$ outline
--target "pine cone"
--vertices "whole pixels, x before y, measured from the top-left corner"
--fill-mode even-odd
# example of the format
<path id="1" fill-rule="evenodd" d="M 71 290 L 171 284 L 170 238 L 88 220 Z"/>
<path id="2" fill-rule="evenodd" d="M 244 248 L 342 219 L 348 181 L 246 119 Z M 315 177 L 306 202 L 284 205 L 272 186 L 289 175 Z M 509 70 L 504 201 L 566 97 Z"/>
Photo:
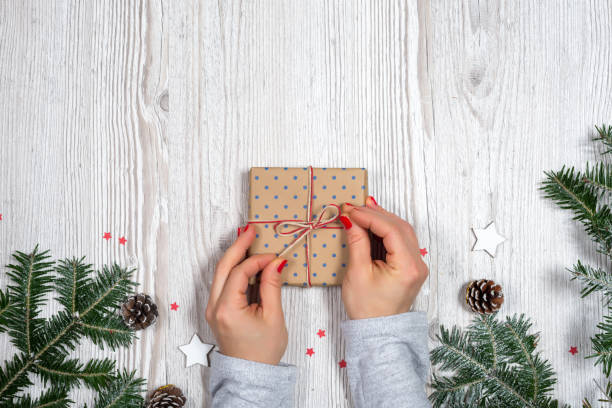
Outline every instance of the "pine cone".
<path id="1" fill-rule="evenodd" d="M 501 286 L 492 280 L 482 279 L 473 281 L 467 286 L 466 295 L 466 302 L 474 312 L 484 314 L 493 313 L 499 310 L 504 301 L 504 299 Z"/>
<path id="2" fill-rule="evenodd" d="M 121 312 L 124 323 L 133 330 L 142 330 L 155 323 L 158 316 L 157 307 L 149 295 L 141 293 L 130 297 L 121 305 Z"/>
<path id="3" fill-rule="evenodd" d="M 180 388 L 176 387 L 170 384 L 158 388 L 158 389 L 153 392 L 147 405 L 147 408 L 161 408 L 172 407 L 176 408 L 183 407 L 186 402 L 186 398 L 183 394 Z"/>

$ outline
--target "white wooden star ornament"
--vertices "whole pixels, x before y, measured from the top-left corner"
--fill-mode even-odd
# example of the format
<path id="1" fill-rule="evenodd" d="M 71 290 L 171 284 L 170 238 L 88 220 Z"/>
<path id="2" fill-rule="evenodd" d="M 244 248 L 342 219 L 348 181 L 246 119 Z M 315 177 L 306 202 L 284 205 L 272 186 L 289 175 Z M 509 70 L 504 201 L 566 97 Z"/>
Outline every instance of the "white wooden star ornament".
<path id="1" fill-rule="evenodd" d="M 488 226 L 483 229 L 472 228 L 473 231 L 476 237 L 476 241 L 472 250 L 474 251 L 483 250 L 488 253 L 492 257 L 494 257 L 498 245 L 499 245 L 507 239 L 502 236 L 497 232 L 496 227 L 494 222 L 491 222 Z"/>
<path id="2" fill-rule="evenodd" d="M 191 339 L 190 343 L 180 346 L 179 347 L 180 351 L 185 355 L 187 359 L 186 363 L 186 367 L 189 367 L 195 364 L 199 364 L 204 366 L 209 367 L 209 360 L 208 356 L 210 352 L 214 349 L 215 345 L 210 344 L 202 343 L 198 335 L 194 334 Z"/>

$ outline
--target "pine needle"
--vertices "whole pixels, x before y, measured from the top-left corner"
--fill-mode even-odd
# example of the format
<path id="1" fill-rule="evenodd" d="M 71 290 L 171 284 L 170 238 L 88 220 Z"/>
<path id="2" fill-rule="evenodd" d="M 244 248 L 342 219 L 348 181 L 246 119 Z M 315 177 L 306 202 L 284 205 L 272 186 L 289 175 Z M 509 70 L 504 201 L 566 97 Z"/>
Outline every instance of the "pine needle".
<path id="1" fill-rule="evenodd" d="M 19 352 L 0 366 L 0 406 L 61 408 L 69 406 L 72 402 L 67 397 L 69 389 L 84 385 L 98 392 L 100 406 L 141 407 L 144 380 L 136 377 L 134 373 L 116 372 L 114 361 L 107 359 L 93 359 L 83 362 L 77 359 L 71 359 L 67 356 L 78 347 L 83 337 L 89 337 L 96 345 L 113 349 L 130 344 L 134 336 L 132 331 L 124 324 L 116 312 L 122 300 L 132 292 L 136 284 L 130 280 L 133 271 L 114 265 L 97 272 L 81 258 L 61 260 L 57 263 L 49 261 L 48 251 L 39 252 L 37 247 L 30 253 L 14 252 L 15 262 L 7 267 L 11 281 L 6 292 L 0 291 L 0 331 L 6 331 Z M 18 395 L 33 384 L 28 374 L 37 374 L 45 384 L 50 383 L 48 391 L 36 399 Z M 57 299 L 64 308 L 47 319 L 39 318 L 46 299 L 45 295 L 54 290 L 58 293 Z"/>
<path id="2" fill-rule="evenodd" d="M 432 387 L 434 391 L 429 397 L 434 407 L 465 406 L 502 406 L 510 408 L 529 407 L 533 408 L 552 407 L 559 403 L 548 396 L 556 382 L 552 369 L 548 361 L 542 359 L 535 350 L 538 334 L 530 333 L 531 323 L 524 315 L 509 317 L 503 322 L 498 321 L 494 315 L 476 317 L 465 332 L 454 326 L 450 331 L 441 325 L 439 339 L 441 345 L 430 352 L 432 364 L 439 365 L 439 369 L 454 374 L 443 376 L 433 375 Z"/>
<path id="3" fill-rule="evenodd" d="M 552 199 L 560 208 L 570 210 L 574 215 L 574 219 L 582 223 L 586 231 L 598 246 L 599 251 L 606 256 L 607 262 L 612 261 L 612 215 L 608 204 L 612 194 L 612 165 L 604 162 L 600 162 L 593 165 L 586 164 L 585 172 L 563 167 L 560 171 L 547 172 L 542 187 L 546 198 Z M 611 313 L 612 291 L 612 273 L 607 269 L 586 265 L 579 260 L 570 270 L 572 278 L 581 282 L 582 288 L 580 293 L 583 298 L 594 293 L 600 294 L 603 304 L 608 307 L 608 314 L 596 327 L 601 331 L 591 338 L 593 353 L 586 357 L 595 359 L 595 365 L 601 367 L 604 374 L 609 378 L 612 371 L 612 317 Z M 597 135 L 594 140 L 601 142 L 605 148 L 604 155 L 612 153 L 612 126 L 604 125 L 596 127 Z M 606 390 L 601 391 L 608 399 L 601 399 L 602 402 L 611 402 L 612 388 L 609 382 Z M 590 403 L 586 398 L 583 402 L 583 407 L 590 408 Z"/>

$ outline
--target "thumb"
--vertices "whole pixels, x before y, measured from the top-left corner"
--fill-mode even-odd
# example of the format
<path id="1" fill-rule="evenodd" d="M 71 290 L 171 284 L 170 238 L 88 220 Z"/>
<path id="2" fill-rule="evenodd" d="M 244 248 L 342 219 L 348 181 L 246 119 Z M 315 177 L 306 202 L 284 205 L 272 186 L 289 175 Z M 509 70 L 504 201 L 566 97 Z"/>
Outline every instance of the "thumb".
<path id="1" fill-rule="evenodd" d="M 264 267 L 261 277 L 260 288 L 261 306 L 265 317 L 266 315 L 273 316 L 278 314 L 282 315 L 281 288 L 281 273 L 283 269 L 287 264 L 287 260 L 281 258 L 277 258 Z"/>
<path id="2" fill-rule="evenodd" d="M 343 208 L 344 212 L 340 215 L 340 220 L 344 227 L 347 238 L 347 242 L 349 250 L 349 261 L 353 266 L 358 265 L 370 266 L 372 262 L 371 257 L 371 245 L 367 230 L 356 223 L 353 223 L 350 218 L 353 207 L 345 205 Z M 347 269 L 351 270 L 352 268 Z"/>

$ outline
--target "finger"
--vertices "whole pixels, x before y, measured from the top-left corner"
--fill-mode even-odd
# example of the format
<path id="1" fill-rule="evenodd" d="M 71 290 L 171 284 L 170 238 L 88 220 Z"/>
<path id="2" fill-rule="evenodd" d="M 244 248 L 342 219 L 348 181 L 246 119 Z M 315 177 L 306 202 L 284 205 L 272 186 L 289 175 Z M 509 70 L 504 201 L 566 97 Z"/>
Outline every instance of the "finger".
<path id="1" fill-rule="evenodd" d="M 367 267 L 371 266 L 371 245 L 367 230 L 363 228 L 358 224 L 352 222 L 348 212 L 341 214 L 340 218 L 345 230 L 349 251 L 349 263 L 352 265 L 363 265 Z M 349 270 L 353 270 L 353 268 L 349 268 Z"/>
<path id="2" fill-rule="evenodd" d="M 368 196 L 365 203 L 366 207 L 376 211 L 378 211 L 386 215 L 397 222 L 405 233 L 407 238 L 417 246 L 418 246 L 418 242 L 412 226 L 406 221 L 400 217 L 398 215 L 387 210 L 377 203 L 377 202 L 373 196 Z"/>
<path id="3" fill-rule="evenodd" d="M 354 223 L 366 230 L 370 230 L 377 236 L 382 238 L 384 246 L 387 252 L 387 263 L 393 267 L 398 267 L 402 261 L 406 259 L 411 250 L 406 239 L 404 239 L 401 229 L 399 221 L 379 211 L 366 207 L 352 207 L 348 213 L 350 218 Z"/>
<path id="4" fill-rule="evenodd" d="M 240 264 L 232 269 L 220 295 L 219 301 L 223 302 L 227 301 L 233 306 L 240 308 L 244 307 L 248 307 L 248 303 L 246 295 L 249 279 L 263 269 L 275 258 L 275 254 L 257 254 L 249 257 Z"/>
<path id="5" fill-rule="evenodd" d="M 214 278 L 211 286 L 209 302 L 214 306 L 216 303 L 222 291 L 228 277 L 232 269 L 243 260 L 249 247 L 252 243 L 255 237 L 255 228 L 248 224 L 242 230 L 239 228 L 238 236 L 236 240 L 225 253 L 217 265 Z"/>
<path id="6" fill-rule="evenodd" d="M 266 266 L 262 272 L 260 286 L 261 306 L 263 310 L 264 318 L 271 317 L 283 316 L 281 297 L 281 273 L 283 269 L 287 264 L 287 260 L 281 258 L 277 258 Z"/>

